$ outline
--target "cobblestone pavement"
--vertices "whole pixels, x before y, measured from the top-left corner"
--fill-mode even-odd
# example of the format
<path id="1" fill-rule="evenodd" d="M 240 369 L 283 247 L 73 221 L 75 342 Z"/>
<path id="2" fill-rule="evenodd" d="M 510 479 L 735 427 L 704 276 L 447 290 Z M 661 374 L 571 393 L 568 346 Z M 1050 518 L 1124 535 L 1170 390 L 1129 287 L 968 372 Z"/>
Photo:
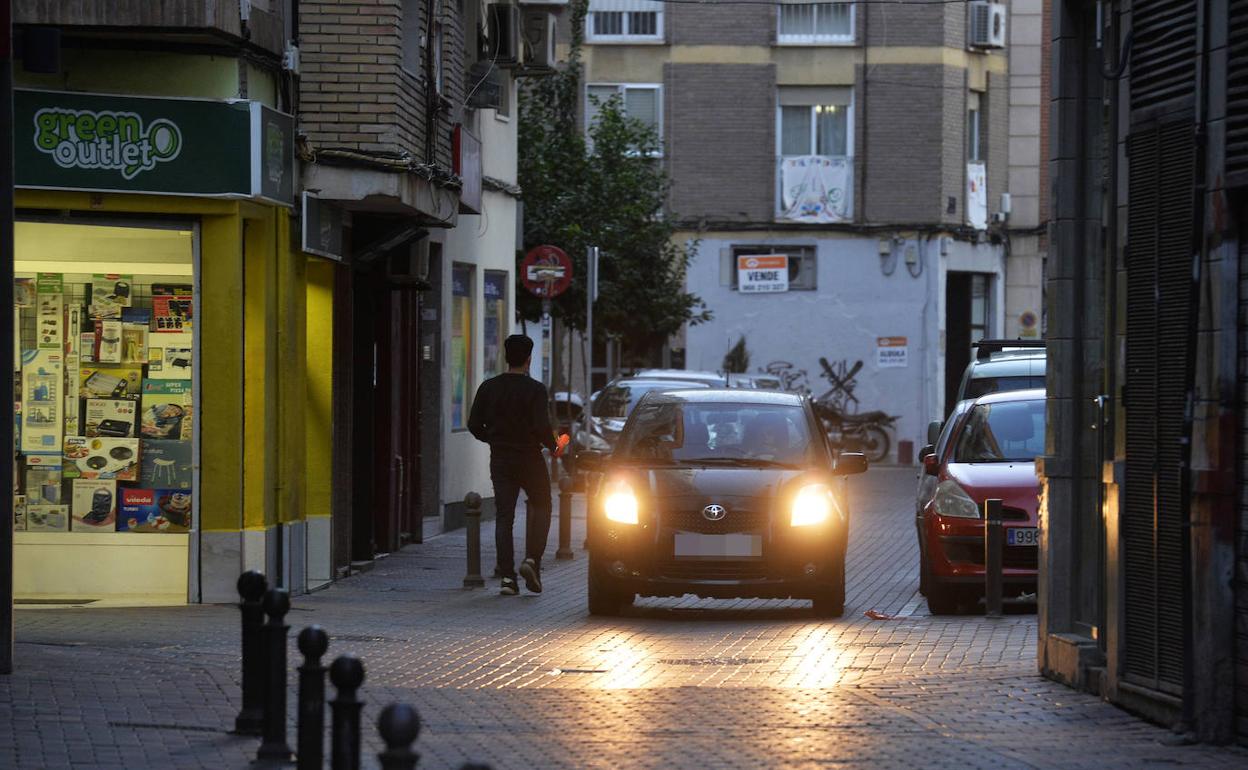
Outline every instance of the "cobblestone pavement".
<path id="1" fill-rule="evenodd" d="M 373 571 L 296 600 L 288 619 L 294 629 L 317 622 L 332 636 L 330 656 L 350 651 L 366 662 L 365 717 L 371 724 L 384 703 L 399 700 L 416 705 L 424 719 L 421 768 L 455 768 L 469 759 L 501 768 L 558 767 L 1008 767 L 1248 766 L 1248 751 L 1167 744 L 1168 733 L 1089 696 L 1046 681 L 1035 674 L 1035 616 L 1023 608 L 997 620 L 977 616 L 931 617 L 917 593 L 916 548 L 912 520 L 913 471 L 878 468 L 853 483 L 854 509 L 846 616 L 834 621 L 814 619 L 804 602 L 645 600 L 623 619 L 589 618 L 584 609 L 585 554 L 577 548 L 573 562 L 548 561 L 542 596 L 498 597 L 494 582 L 483 592 L 460 589 L 465 551 L 464 533 L 445 535 L 382 560 Z M 258 742 L 226 734 L 237 710 L 237 612 L 228 606 L 172 608 L 19 610 L 17 674 L 0 680 L 0 768 L 246 767 Z M 366 727 L 365 767 L 376 767 L 377 737 Z M 574 544 L 582 538 L 583 517 L 576 517 Z M 880 620 L 863 614 L 869 609 L 893 618 Z"/>

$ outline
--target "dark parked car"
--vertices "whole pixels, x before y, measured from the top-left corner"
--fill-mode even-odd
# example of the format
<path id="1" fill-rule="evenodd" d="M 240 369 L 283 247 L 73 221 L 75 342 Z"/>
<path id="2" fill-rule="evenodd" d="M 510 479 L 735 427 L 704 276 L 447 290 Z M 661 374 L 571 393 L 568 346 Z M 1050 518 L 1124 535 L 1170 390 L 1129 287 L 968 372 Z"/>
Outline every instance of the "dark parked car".
<path id="1" fill-rule="evenodd" d="M 610 457 L 592 453 L 580 460 L 597 466 L 600 482 L 590 503 L 588 601 L 591 614 L 614 614 L 637 596 L 668 596 L 809 598 L 820 616 L 840 616 L 845 598 L 845 560 L 849 522 L 844 476 L 867 470 L 863 456 L 843 453 L 836 464 L 808 399 L 798 395 L 754 390 L 694 390 L 652 392 L 643 398 L 630 417 Z"/>
<path id="2" fill-rule="evenodd" d="M 708 384 L 700 382 L 629 377 L 615 380 L 592 396 L 592 417 L 594 425 L 594 435 L 604 441 L 607 446 L 591 440 L 583 446 L 588 449 L 604 449 L 614 444 L 630 414 L 644 395 L 652 391 L 699 388 L 710 388 Z"/>

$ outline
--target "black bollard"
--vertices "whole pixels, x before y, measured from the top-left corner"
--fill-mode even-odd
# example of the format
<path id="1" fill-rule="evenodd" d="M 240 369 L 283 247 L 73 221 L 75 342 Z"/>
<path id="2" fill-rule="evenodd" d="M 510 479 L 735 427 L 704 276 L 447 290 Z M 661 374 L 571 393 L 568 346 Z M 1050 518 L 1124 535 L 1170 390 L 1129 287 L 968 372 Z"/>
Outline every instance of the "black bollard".
<path id="1" fill-rule="evenodd" d="M 419 755 L 411 746 L 418 736 L 420 728 L 420 719 L 415 709 L 405 704 L 390 704 L 382 712 L 378 721 L 378 729 L 386 745 L 386 750 L 378 754 L 382 770 L 412 770 L 416 767 Z"/>
<path id="2" fill-rule="evenodd" d="M 481 533 L 480 529 L 482 501 L 480 495 L 474 492 L 470 492 L 464 497 L 467 544 L 467 573 L 462 584 L 466 588 L 476 588 L 485 586 L 485 582 L 480 573 Z"/>
<path id="3" fill-rule="evenodd" d="M 334 660 L 330 668 L 330 679 L 337 691 L 337 697 L 331 702 L 332 720 L 331 747 L 331 770 L 359 770 L 361 749 L 360 721 L 362 705 L 356 694 L 364 679 L 364 669 L 360 660 L 350 655 L 343 655 Z"/>
<path id="4" fill-rule="evenodd" d="M 263 722 L 264 685 L 262 676 L 263 668 L 263 649 L 261 645 L 261 632 L 264 616 L 261 600 L 267 588 L 267 580 L 259 571 L 249 570 L 240 575 L 237 582 L 237 588 L 240 598 L 239 608 L 242 620 L 241 638 L 242 650 L 242 706 L 236 718 L 234 733 L 242 735 L 261 735 Z"/>
<path id="5" fill-rule="evenodd" d="M 984 520 L 985 566 L 985 604 L 986 616 L 997 618 L 1002 617 L 1003 537 L 1002 514 L 1002 499 L 986 499 L 983 505 Z"/>
<path id="6" fill-rule="evenodd" d="M 297 752 L 297 770 L 323 770 L 323 740 L 325 697 L 325 675 L 327 668 L 320 662 L 328 647 L 328 636 L 320 627 L 315 625 L 303 629 L 298 636 L 298 646 L 306 661 L 299 667 L 300 681 L 298 699 Z"/>
<path id="7" fill-rule="evenodd" d="M 292 751 L 287 742 L 286 731 L 287 652 L 287 635 L 289 626 L 284 623 L 284 618 L 290 608 L 289 595 L 285 589 L 275 588 L 265 592 L 263 606 L 268 619 L 261 630 L 265 664 L 264 677 L 265 690 L 264 701 L 263 741 L 257 753 L 257 759 L 289 762 L 292 757 Z"/>
<path id="8" fill-rule="evenodd" d="M 559 480 L 559 495 L 558 548 L 556 552 L 556 560 L 569 560 L 574 558 L 574 553 L 571 547 L 572 491 L 573 481 L 571 477 L 565 476 Z"/>

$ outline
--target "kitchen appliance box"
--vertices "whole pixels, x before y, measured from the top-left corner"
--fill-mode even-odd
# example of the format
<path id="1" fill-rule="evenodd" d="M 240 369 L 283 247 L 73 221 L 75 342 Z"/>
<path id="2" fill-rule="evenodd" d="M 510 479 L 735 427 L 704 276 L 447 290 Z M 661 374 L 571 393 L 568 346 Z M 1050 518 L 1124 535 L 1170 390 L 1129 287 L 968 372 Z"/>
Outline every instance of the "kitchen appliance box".
<path id="1" fill-rule="evenodd" d="M 121 491 L 122 497 L 116 528 L 120 532 L 152 532 L 185 533 L 190 531 L 192 520 L 191 493 L 189 489 L 160 489 L 126 488 Z"/>
<path id="2" fill-rule="evenodd" d="M 140 467 L 139 478 L 140 486 L 147 488 L 190 489 L 193 481 L 192 458 L 192 446 L 190 441 L 154 439 L 142 439 L 140 443 Z"/>
<path id="3" fill-rule="evenodd" d="M 27 504 L 27 521 L 26 530 L 32 532 L 62 532 L 69 531 L 70 513 L 70 505 L 61 505 Z"/>
<path id="4" fill-rule="evenodd" d="M 147 372 L 147 379 L 178 380 L 190 380 L 192 376 L 192 335 L 188 333 L 167 333 L 152 336 L 149 341 L 148 352 L 149 365 Z"/>
<path id="5" fill-rule="evenodd" d="M 138 481 L 140 443 L 137 438 L 84 437 L 67 436 L 64 443 L 64 463 L 62 473 L 65 479 L 111 479 L 125 481 Z"/>
<path id="6" fill-rule="evenodd" d="M 140 435 L 145 438 L 168 439 L 187 439 L 191 438 L 192 406 L 192 383 L 188 380 L 154 380 L 148 379 L 143 381 L 143 392 L 141 406 Z"/>
<path id="7" fill-rule="evenodd" d="M 84 435 L 89 437 L 102 436 L 118 438 L 134 437 L 136 433 L 136 423 L 138 408 L 138 401 L 131 399 L 110 399 L 88 398 L 86 402 L 84 428 Z"/>
<path id="8" fill-rule="evenodd" d="M 142 380 L 141 367 L 125 366 L 103 367 L 93 366 L 82 366 L 80 370 L 81 384 L 80 391 L 82 396 L 88 398 L 117 398 L 136 397 L 140 395 Z"/>
<path id="9" fill-rule="evenodd" d="M 71 531 L 115 531 L 117 504 L 117 486 L 115 480 L 88 479 L 77 478 L 72 481 L 72 516 Z M 30 507 L 28 505 L 28 520 Z"/>
<path id="10" fill-rule="evenodd" d="M 27 504 L 25 495 L 14 495 L 14 522 L 13 526 L 15 531 L 25 531 L 27 528 Z"/>

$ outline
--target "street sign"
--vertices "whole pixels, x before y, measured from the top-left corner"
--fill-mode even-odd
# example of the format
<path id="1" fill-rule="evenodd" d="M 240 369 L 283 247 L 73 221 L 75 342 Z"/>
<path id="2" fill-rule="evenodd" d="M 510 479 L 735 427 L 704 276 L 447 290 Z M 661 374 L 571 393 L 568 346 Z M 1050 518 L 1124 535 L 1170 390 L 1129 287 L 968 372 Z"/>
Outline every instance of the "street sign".
<path id="1" fill-rule="evenodd" d="M 787 292 L 789 288 L 788 256 L 784 255 L 750 255 L 738 257 L 738 291 L 742 293 L 760 293 Z"/>
<path id="2" fill-rule="evenodd" d="M 530 250 L 522 261 L 520 278 L 527 290 L 539 298 L 550 299 L 558 296 L 568 289 L 572 281 L 573 267 L 571 260 L 562 249 L 549 245 L 542 245 Z"/>

